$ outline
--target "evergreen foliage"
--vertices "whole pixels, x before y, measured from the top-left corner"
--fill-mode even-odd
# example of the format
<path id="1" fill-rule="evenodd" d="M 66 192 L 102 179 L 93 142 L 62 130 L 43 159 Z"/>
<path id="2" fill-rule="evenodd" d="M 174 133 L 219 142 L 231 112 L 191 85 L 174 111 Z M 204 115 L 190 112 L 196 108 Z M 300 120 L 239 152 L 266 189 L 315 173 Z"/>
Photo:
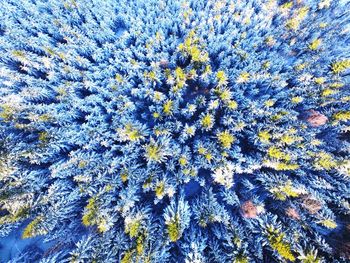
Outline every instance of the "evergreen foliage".
<path id="1" fill-rule="evenodd" d="M 21 236 L 26 239 L 39 238 L 50 246 L 45 250 L 33 247 L 19 251 L 9 262 L 219 262 L 336 262 L 348 262 L 350 254 L 350 2 L 337 0 L 249 0 L 243 1 L 223 0 L 1 0 L 0 5 L 0 241 L 22 229 Z"/>

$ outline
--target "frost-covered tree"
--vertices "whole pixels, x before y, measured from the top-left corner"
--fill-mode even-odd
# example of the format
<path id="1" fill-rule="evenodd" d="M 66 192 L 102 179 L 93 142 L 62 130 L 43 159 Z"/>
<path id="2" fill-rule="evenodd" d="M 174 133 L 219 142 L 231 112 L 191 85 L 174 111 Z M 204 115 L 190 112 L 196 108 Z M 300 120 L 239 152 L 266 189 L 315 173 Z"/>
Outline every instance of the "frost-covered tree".
<path id="1" fill-rule="evenodd" d="M 350 257 L 350 13 L 350 3 L 345 0 L 248 0 L 244 1 L 224 0 L 1 0 L 0 5 L 0 244 L 0 261 L 19 262 L 310 262 L 347 262 Z M 6 240 L 16 235 L 33 243 L 8 257 Z"/>

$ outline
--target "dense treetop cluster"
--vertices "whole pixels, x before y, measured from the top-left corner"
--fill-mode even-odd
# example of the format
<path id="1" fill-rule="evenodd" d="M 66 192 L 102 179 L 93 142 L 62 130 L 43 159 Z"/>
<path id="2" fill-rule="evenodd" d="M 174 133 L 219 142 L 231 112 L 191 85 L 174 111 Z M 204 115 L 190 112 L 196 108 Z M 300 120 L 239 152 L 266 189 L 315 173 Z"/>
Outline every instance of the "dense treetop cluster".
<path id="1" fill-rule="evenodd" d="M 346 262 L 350 257 L 350 14 L 350 5 L 336 0 L 298 0 L 294 1 L 262 0 L 193 0 L 189 1 L 167 0 L 3 0 L 0 7 L 0 239 L 20 231 L 23 239 L 38 238 L 49 245 L 47 249 L 27 248 L 12 257 L 10 262 L 184 262 L 188 263 L 227 262 L 247 263 L 252 262 Z"/>

